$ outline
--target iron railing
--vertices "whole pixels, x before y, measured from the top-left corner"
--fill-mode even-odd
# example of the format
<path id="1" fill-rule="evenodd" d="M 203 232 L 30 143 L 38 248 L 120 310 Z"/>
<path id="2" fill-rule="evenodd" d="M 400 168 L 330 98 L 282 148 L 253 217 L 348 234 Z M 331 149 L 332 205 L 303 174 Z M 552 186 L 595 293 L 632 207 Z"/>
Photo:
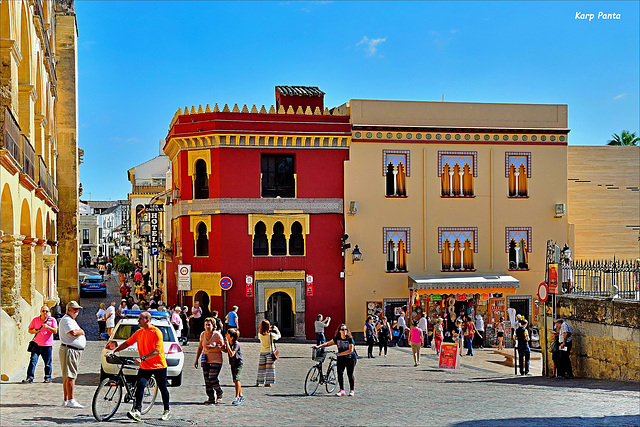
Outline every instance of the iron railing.
<path id="1" fill-rule="evenodd" d="M 35 170 L 35 151 L 28 138 L 24 135 L 22 135 L 22 173 L 28 175 L 34 182 L 36 181 Z"/>
<path id="2" fill-rule="evenodd" d="M 565 293 L 588 296 L 596 296 L 640 300 L 640 261 L 634 260 L 617 260 L 577 260 L 569 265 L 563 264 L 559 267 L 563 289 Z"/>
<path id="3" fill-rule="evenodd" d="M 17 163 L 20 163 L 21 159 L 20 138 L 20 128 L 9 108 L 5 106 L 4 125 L 4 135 L 2 147 L 8 151 Z"/>

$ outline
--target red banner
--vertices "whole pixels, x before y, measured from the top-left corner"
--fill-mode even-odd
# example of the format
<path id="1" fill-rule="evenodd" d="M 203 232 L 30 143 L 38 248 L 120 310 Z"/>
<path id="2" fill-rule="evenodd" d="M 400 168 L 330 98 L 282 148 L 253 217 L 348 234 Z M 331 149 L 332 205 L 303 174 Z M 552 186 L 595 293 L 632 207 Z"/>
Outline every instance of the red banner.
<path id="1" fill-rule="evenodd" d="M 442 343 L 439 361 L 439 367 L 442 369 L 457 369 L 459 365 L 459 359 L 458 348 L 457 344 L 449 343 Z"/>
<path id="2" fill-rule="evenodd" d="M 246 275 L 246 281 L 245 279 L 246 285 L 246 297 L 253 297 L 253 277 L 250 275 Z"/>
<path id="3" fill-rule="evenodd" d="M 551 293 L 556 294 L 558 289 L 558 265 L 556 264 L 549 264 L 548 271 L 549 287 L 549 291 L 550 295 Z"/>

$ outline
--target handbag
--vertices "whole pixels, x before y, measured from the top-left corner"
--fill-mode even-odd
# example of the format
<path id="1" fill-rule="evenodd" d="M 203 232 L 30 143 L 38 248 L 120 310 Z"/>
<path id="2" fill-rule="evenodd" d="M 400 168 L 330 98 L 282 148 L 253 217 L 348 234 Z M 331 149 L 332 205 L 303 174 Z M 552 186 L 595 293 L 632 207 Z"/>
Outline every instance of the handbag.
<path id="1" fill-rule="evenodd" d="M 35 341 L 34 342 L 35 338 L 39 332 L 44 326 L 44 323 L 43 323 L 40 328 L 39 328 L 34 336 L 29 342 L 27 348 L 27 352 L 32 353 L 37 351 L 38 345 Z"/>
<path id="2" fill-rule="evenodd" d="M 557 352 L 558 350 L 558 341 L 555 339 L 553 339 L 549 345 L 548 347 L 548 351 L 552 353 Z"/>
<path id="3" fill-rule="evenodd" d="M 272 352 L 272 356 L 274 361 L 278 360 L 279 356 L 279 351 L 273 341 L 272 336 L 270 331 L 269 334 L 271 342 Z"/>

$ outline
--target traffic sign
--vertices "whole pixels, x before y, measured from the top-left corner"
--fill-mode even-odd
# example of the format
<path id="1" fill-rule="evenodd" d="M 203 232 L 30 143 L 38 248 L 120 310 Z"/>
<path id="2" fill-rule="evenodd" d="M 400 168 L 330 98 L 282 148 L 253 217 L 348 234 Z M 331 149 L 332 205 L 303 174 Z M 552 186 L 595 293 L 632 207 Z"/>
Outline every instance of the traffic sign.
<path id="1" fill-rule="evenodd" d="M 541 282 L 538 288 L 538 295 L 540 300 L 544 302 L 546 302 L 546 301 L 548 297 L 548 286 L 546 282 Z"/>
<path id="2" fill-rule="evenodd" d="M 232 288 L 233 283 L 232 279 L 226 276 L 221 278 L 219 284 L 221 289 L 226 291 Z"/>
<path id="3" fill-rule="evenodd" d="M 191 291 L 191 265 L 187 264 L 178 264 L 178 290 L 183 291 Z"/>

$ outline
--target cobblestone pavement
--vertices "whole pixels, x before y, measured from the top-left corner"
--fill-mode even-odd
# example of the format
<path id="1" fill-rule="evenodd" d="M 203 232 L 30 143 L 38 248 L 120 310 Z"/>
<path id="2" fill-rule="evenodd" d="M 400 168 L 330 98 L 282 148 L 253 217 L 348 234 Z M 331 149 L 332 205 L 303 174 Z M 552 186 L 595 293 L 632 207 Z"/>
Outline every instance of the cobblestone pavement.
<path id="1" fill-rule="evenodd" d="M 292 343 L 279 343 L 281 358 L 276 364 L 277 382 L 273 388 L 255 387 L 259 346 L 257 342 L 241 341 L 245 361 L 242 383 L 246 402 L 239 406 L 231 405 L 235 392 L 226 360 L 220 378 L 224 393 L 222 403 L 211 407 L 202 403 L 206 399 L 202 371 L 193 368 L 197 346 L 193 343 L 185 347 L 185 363 L 183 385 L 170 389 L 173 418 L 168 422 L 159 421 L 163 406 L 159 394 L 154 409 L 144 417 L 144 424 L 161 425 L 209 425 L 213 424 L 250 425 L 359 425 L 513 426 L 640 426 L 640 383 L 583 379 L 565 380 L 515 376 L 512 368 L 499 364 L 504 358 L 487 349 L 476 351 L 475 357 L 462 357 L 460 369 L 453 371 L 439 370 L 436 355 L 429 349 L 422 349 L 422 365 L 414 368 L 410 348 L 390 348 L 388 358 L 359 359 L 356 369 L 356 396 L 337 398 L 320 388 L 315 396 L 305 396 L 303 390 L 305 374 L 314 363 L 310 358 L 310 344 Z M 59 341 L 54 342 L 53 384 L 36 383 L 30 384 L 6 383 L 0 384 L 0 422 L 1 426 L 84 424 L 98 424 L 92 416 L 90 405 L 98 380 L 100 351 L 105 342 L 96 341 L 97 331 L 95 312 L 102 298 L 85 298 L 80 303 L 85 307 L 81 325 L 88 330 L 89 341 L 82 357 L 75 398 L 86 407 L 80 410 L 62 407 L 62 381 L 58 355 Z M 130 404 L 123 404 L 111 422 L 115 424 L 135 424 L 125 416 Z M 109 293 L 118 295 L 115 275 L 109 287 Z M 532 362 L 532 372 L 541 372 L 541 362 L 536 360 Z M 43 378 L 43 367 L 41 362 L 36 370 L 36 379 Z M 358 346 L 359 355 L 366 354 L 366 348 Z"/>

